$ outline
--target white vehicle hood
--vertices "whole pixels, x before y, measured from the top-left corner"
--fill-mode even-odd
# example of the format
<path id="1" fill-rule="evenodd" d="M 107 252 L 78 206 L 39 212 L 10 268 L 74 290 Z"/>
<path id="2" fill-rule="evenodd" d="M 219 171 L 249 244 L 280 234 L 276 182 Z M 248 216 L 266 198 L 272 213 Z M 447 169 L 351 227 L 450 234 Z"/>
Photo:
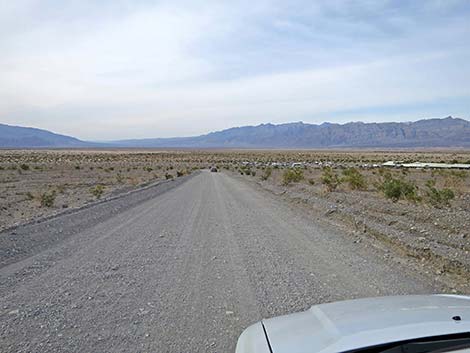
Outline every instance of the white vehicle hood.
<path id="1" fill-rule="evenodd" d="M 279 317 L 262 321 L 273 353 L 336 353 L 383 344 L 424 337 L 429 337 L 457 333 L 470 332 L 470 297 L 447 295 L 428 295 L 426 296 L 402 296 L 375 298 L 353 300 L 317 305 L 304 312 Z"/>

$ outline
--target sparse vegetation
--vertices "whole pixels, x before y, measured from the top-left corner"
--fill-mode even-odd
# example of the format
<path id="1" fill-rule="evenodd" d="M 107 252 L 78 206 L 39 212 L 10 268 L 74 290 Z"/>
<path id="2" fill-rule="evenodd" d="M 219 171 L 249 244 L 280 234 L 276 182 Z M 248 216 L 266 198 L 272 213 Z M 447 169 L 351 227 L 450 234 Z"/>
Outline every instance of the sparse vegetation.
<path id="1" fill-rule="evenodd" d="M 431 240 L 434 244 L 445 244 L 455 261 L 454 254 L 465 253 L 470 237 L 468 222 L 470 218 L 470 170 L 413 169 L 378 167 L 381 163 L 389 160 L 404 161 L 449 162 L 453 159 L 470 162 L 469 151 L 454 152 L 385 152 L 363 151 L 355 152 L 333 151 L 166 151 L 13 151 L 0 151 L 0 211 L 0 228 L 4 229 L 18 223 L 45 216 L 65 207 L 78 207 L 93 199 L 103 198 L 108 194 L 128 191 L 154 182 L 158 172 L 160 180 L 171 179 L 188 171 L 204 169 L 218 165 L 226 174 L 239 173 L 249 182 L 278 194 L 283 193 L 283 199 L 301 200 L 306 202 L 298 202 L 298 207 L 308 207 L 317 218 L 325 214 L 339 221 L 343 216 L 351 216 L 360 223 L 352 231 L 360 232 L 364 229 L 383 232 L 385 237 L 391 230 L 396 239 L 411 239 L 411 246 L 428 247 Z M 290 165 L 301 162 L 302 167 L 291 170 Z M 285 179 L 287 185 L 298 183 L 294 188 L 283 187 Z M 325 187 L 329 192 L 340 189 L 341 193 L 324 193 Z M 408 202 L 391 203 L 386 200 L 404 200 Z M 368 192 L 348 192 L 362 189 Z M 104 185 L 93 192 L 97 185 Z"/>
<path id="2" fill-rule="evenodd" d="M 348 183 L 350 188 L 353 190 L 364 190 L 367 188 L 367 184 L 365 179 L 363 175 L 360 173 L 358 169 L 354 168 L 349 168 L 343 171 L 344 178 L 344 181 Z"/>
<path id="3" fill-rule="evenodd" d="M 267 167 L 264 171 L 261 176 L 261 180 L 265 181 L 269 179 L 272 174 L 272 169 L 271 167 Z"/>
<path id="4" fill-rule="evenodd" d="M 332 192 L 336 190 L 339 185 L 341 184 L 341 180 L 337 174 L 335 173 L 331 167 L 326 167 L 324 168 L 323 169 L 323 173 L 321 179 L 322 182 L 325 186 L 328 192 Z"/>
<path id="5" fill-rule="evenodd" d="M 53 207 L 55 202 L 56 196 L 56 192 L 57 191 L 53 190 L 49 192 L 45 192 L 41 194 L 40 193 L 39 199 L 41 207 Z"/>
<path id="6" fill-rule="evenodd" d="M 240 174 L 242 175 L 244 174 L 248 176 L 253 174 L 252 173 L 252 172 L 250 167 L 248 166 L 242 165 L 244 166 L 240 166 L 239 171 L 240 169 Z"/>
<path id="7" fill-rule="evenodd" d="M 455 195 L 453 191 L 449 188 L 437 189 L 435 180 L 429 180 L 425 183 L 427 188 L 426 193 L 429 203 L 436 207 L 450 206 L 450 201 L 454 199 Z"/>
<path id="8" fill-rule="evenodd" d="M 283 185 L 287 186 L 288 185 L 292 183 L 299 182 L 304 179 L 303 171 L 300 169 L 292 169 L 292 168 L 285 171 L 284 170 L 283 177 Z"/>
<path id="9" fill-rule="evenodd" d="M 97 199 L 100 199 L 102 196 L 105 190 L 105 186 L 101 184 L 99 184 L 90 189 L 90 193 Z"/>
<path id="10" fill-rule="evenodd" d="M 386 198 L 390 199 L 395 202 L 401 199 L 406 199 L 410 201 L 420 201 L 420 198 L 417 194 L 417 189 L 414 184 L 403 179 L 394 178 L 390 173 L 386 173 L 382 182 L 378 187 L 384 194 Z"/>
<path id="11" fill-rule="evenodd" d="M 342 193 L 329 195 L 330 200 L 338 198 L 350 200 L 366 197 L 360 193 L 349 194 L 347 190 L 368 190 L 367 196 L 379 203 L 383 195 L 391 199 L 422 201 L 437 208 L 447 207 L 463 209 L 467 213 L 470 190 L 470 171 L 431 169 L 427 170 L 382 168 L 371 167 L 389 160 L 406 161 L 449 162 L 455 159 L 463 162 L 469 160 L 469 153 L 465 151 L 448 153 L 386 152 L 361 151 L 357 152 L 331 151 L 160 151 L 156 152 L 142 151 L 86 151 L 10 151 L 0 151 L 0 184 L 2 196 L 0 207 L 9 208 L 13 205 L 21 212 L 4 212 L 0 223 L 5 226 L 46 212 L 46 205 L 42 208 L 37 207 L 42 193 L 54 189 L 57 197 L 53 205 L 80 206 L 90 198 L 90 187 L 99 184 L 106 185 L 106 192 L 117 192 L 155 181 L 159 177 L 163 179 L 171 179 L 189 171 L 206 169 L 210 166 L 219 166 L 219 170 L 226 170 L 262 180 L 265 187 L 284 185 L 284 173 L 287 185 L 301 181 L 297 191 L 304 190 L 322 198 L 325 187 L 330 192 L 341 188 Z M 292 163 L 301 163 L 297 169 L 302 176 L 290 171 Z M 435 180 L 435 184 L 428 187 L 425 182 L 430 179 Z M 433 210 L 433 208 L 416 206 L 420 209 Z M 36 202 L 30 202 L 32 196 Z"/>
<path id="12" fill-rule="evenodd" d="M 467 173 L 465 170 L 451 170 L 450 173 L 450 175 L 456 178 L 458 178 L 462 180 L 464 180 L 466 179 L 468 174 Z"/>

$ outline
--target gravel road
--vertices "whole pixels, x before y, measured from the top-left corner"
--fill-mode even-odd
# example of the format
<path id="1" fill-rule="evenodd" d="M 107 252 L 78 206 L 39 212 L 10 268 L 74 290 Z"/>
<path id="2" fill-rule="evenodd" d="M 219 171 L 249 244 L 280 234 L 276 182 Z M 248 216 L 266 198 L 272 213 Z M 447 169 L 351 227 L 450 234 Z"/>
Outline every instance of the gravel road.
<path id="1" fill-rule="evenodd" d="M 28 225 L 0 235 L 0 352 L 234 352 L 237 336 L 250 324 L 263 318 L 303 310 L 316 303 L 349 298 L 390 294 L 426 293 L 439 291 L 432 281 L 396 262 L 386 259 L 380 251 L 363 243 L 355 244 L 350 237 L 317 222 L 274 196 L 238 179 L 219 173 L 202 172 L 192 177 L 165 184 L 36 224 Z"/>

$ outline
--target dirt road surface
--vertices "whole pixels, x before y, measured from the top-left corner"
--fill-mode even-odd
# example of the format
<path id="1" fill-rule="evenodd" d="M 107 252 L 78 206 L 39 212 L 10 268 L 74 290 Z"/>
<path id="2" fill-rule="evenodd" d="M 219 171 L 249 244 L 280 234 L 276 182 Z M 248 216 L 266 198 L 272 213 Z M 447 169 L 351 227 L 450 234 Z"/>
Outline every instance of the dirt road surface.
<path id="1" fill-rule="evenodd" d="M 385 258 L 380 250 L 356 243 L 341 231 L 322 225 L 269 194 L 235 178 L 219 173 L 203 172 L 185 180 L 171 182 L 43 222 L 22 227 L 0 234 L 0 352 L 233 352 L 238 335 L 250 324 L 267 317 L 303 310 L 316 303 L 367 296 L 438 292 L 439 288 L 433 281 L 402 265 Z"/>

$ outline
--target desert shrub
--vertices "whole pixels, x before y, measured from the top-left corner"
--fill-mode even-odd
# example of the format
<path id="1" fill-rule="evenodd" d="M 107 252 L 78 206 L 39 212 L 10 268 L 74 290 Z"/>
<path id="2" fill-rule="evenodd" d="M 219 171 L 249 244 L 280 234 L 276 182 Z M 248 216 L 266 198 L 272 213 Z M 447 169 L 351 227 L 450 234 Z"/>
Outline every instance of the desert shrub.
<path id="1" fill-rule="evenodd" d="M 184 171 L 177 171 L 176 175 L 177 177 L 181 177 L 184 176 L 185 172 L 184 174 Z"/>
<path id="2" fill-rule="evenodd" d="M 343 171 L 344 178 L 344 181 L 348 183 L 351 189 L 356 190 L 364 190 L 367 188 L 367 184 L 365 179 L 363 175 L 355 168 L 349 168 Z"/>
<path id="3" fill-rule="evenodd" d="M 173 178 L 173 175 L 172 175 L 168 173 L 165 174 L 165 179 L 168 180 Z"/>
<path id="4" fill-rule="evenodd" d="M 269 168 L 266 168 L 261 176 L 261 180 L 264 180 L 265 181 L 269 179 L 272 174 L 272 168 L 268 167 Z"/>
<path id="5" fill-rule="evenodd" d="M 379 167 L 377 171 L 379 172 L 377 173 L 381 176 L 383 176 L 390 173 L 384 168 L 383 167 Z"/>
<path id="6" fill-rule="evenodd" d="M 252 173 L 251 168 L 247 166 L 241 166 L 240 169 L 240 171 L 242 175 L 245 174 L 245 175 L 250 176 Z"/>
<path id="7" fill-rule="evenodd" d="M 315 180 L 313 179 L 309 179 L 308 182 L 310 185 L 315 185 Z"/>
<path id="8" fill-rule="evenodd" d="M 143 168 L 143 170 L 149 172 L 149 173 L 153 171 L 153 168 L 152 168 L 148 166 L 147 166 Z"/>
<path id="9" fill-rule="evenodd" d="M 54 191 L 46 192 L 40 194 L 39 199 L 41 207 L 52 207 L 54 204 L 56 196 L 56 192 L 53 190 Z"/>
<path id="10" fill-rule="evenodd" d="M 446 170 L 441 170 L 440 172 L 439 170 L 439 175 L 443 177 L 444 187 L 460 188 L 462 187 L 467 175 L 466 176 L 466 171 Z"/>
<path id="11" fill-rule="evenodd" d="M 116 179 L 118 183 L 122 183 L 124 182 L 124 178 L 122 174 L 120 173 L 118 173 L 116 177 Z"/>
<path id="12" fill-rule="evenodd" d="M 464 180 L 464 178 L 465 180 L 467 175 L 466 171 L 462 170 L 456 171 L 458 170 L 452 170 L 451 172 L 450 170 L 450 175 L 453 177 Z"/>
<path id="13" fill-rule="evenodd" d="M 25 196 L 26 196 L 28 200 L 33 200 L 35 198 L 33 194 L 30 192 L 26 192 Z"/>
<path id="14" fill-rule="evenodd" d="M 26 171 L 30 169 L 29 165 L 28 164 L 24 164 L 24 163 L 20 165 L 20 169 L 24 171 Z"/>
<path id="15" fill-rule="evenodd" d="M 251 176 L 255 177 L 256 175 L 256 171 L 251 171 Z"/>
<path id="16" fill-rule="evenodd" d="M 90 190 L 90 192 L 91 194 L 97 198 L 95 199 L 100 199 L 104 192 L 105 188 L 105 186 L 100 184 L 93 187 Z"/>
<path id="17" fill-rule="evenodd" d="M 288 185 L 294 182 L 298 182 L 304 179 L 303 171 L 299 169 L 289 169 L 283 172 L 283 185 Z"/>
<path id="18" fill-rule="evenodd" d="M 341 184 L 341 180 L 331 167 L 326 167 L 324 168 L 323 169 L 323 173 L 321 179 L 321 180 L 323 184 L 327 188 L 328 192 L 331 192 L 335 190 Z"/>
<path id="19" fill-rule="evenodd" d="M 435 180 L 429 180 L 425 183 L 427 188 L 426 193 L 427 199 L 432 206 L 438 207 L 449 206 L 451 200 L 455 198 L 455 195 L 452 189 L 448 188 L 438 189 L 435 186 Z"/>
<path id="20" fill-rule="evenodd" d="M 80 165 L 76 165 L 75 168 L 76 170 L 80 170 L 81 169 Z"/>
<path id="21" fill-rule="evenodd" d="M 401 199 L 406 199 L 412 201 L 419 201 L 420 199 L 417 193 L 417 189 L 414 184 L 403 179 L 394 178 L 389 174 L 384 175 L 384 179 L 380 185 L 379 184 L 379 189 L 384 193 L 385 197 L 390 199 L 395 202 Z"/>

